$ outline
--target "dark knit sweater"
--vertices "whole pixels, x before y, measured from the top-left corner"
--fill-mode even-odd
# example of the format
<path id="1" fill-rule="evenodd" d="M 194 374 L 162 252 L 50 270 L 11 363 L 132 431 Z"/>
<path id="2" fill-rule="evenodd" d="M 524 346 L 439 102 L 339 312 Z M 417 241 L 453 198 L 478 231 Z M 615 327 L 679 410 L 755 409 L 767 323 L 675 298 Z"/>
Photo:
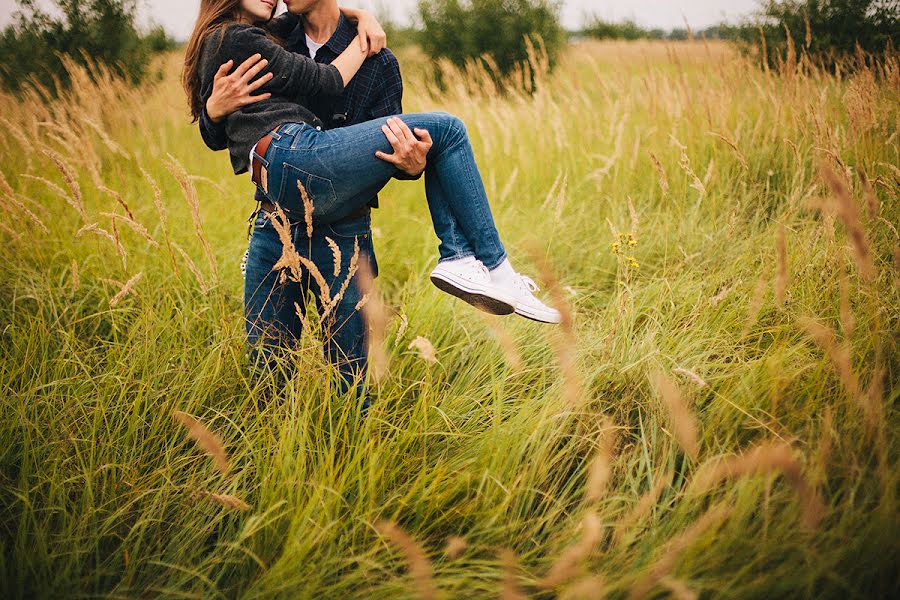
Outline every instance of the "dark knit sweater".
<path id="1" fill-rule="evenodd" d="M 271 71 L 275 76 L 255 93 L 271 92 L 271 98 L 242 108 L 227 116 L 225 123 L 232 166 L 236 175 L 249 169 L 249 152 L 263 135 L 284 123 L 308 123 L 315 126 L 322 126 L 319 120 L 308 108 L 310 96 L 339 96 L 345 87 L 340 73 L 334 65 L 317 63 L 309 57 L 287 51 L 267 37 L 264 29 L 246 24 L 232 24 L 209 36 L 204 44 L 200 60 L 201 98 L 204 106 L 212 92 L 215 75 L 221 65 L 232 58 L 235 67 L 257 52 L 269 61 L 265 71 Z"/>

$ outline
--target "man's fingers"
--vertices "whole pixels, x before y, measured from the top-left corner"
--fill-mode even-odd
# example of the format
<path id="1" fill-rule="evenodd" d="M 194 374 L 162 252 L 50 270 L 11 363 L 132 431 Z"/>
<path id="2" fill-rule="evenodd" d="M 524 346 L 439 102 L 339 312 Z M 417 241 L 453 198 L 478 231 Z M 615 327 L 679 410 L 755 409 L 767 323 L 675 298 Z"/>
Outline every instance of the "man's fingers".
<path id="1" fill-rule="evenodd" d="M 254 91 L 272 79 L 275 75 L 271 72 L 269 72 L 251 82 L 247 87 L 247 92 L 252 92 Z"/>
<path id="2" fill-rule="evenodd" d="M 378 150 L 375 154 L 376 157 L 382 160 L 390 163 L 396 165 L 399 163 L 399 158 L 394 154 L 387 154 Z"/>
<path id="3" fill-rule="evenodd" d="M 251 81 L 268 63 L 267 59 L 263 59 L 258 62 L 249 69 L 246 72 L 240 79 L 241 82 L 244 83 Z"/>
<path id="4" fill-rule="evenodd" d="M 406 137 L 402 129 L 399 124 L 397 119 L 390 119 L 387 121 L 387 125 L 399 141 L 406 141 Z"/>
<path id="5" fill-rule="evenodd" d="M 414 144 L 418 141 L 410 129 L 407 125 L 403 120 L 399 118 L 395 118 L 394 121 L 397 126 L 402 134 L 404 139 L 410 144 Z"/>
<path id="6" fill-rule="evenodd" d="M 252 66 L 262 59 L 262 54 L 256 53 L 241 63 L 233 73 L 239 77 L 243 76 Z"/>
<path id="7" fill-rule="evenodd" d="M 214 77 L 214 81 L 215 81 L 227 75 L 231 68 L 233 64 L 233 60 L 229 58 L 229 60 L 221 65 L 217 71 Z"/>
<path id="8" fill-rule="evenodd" d="M 399 139 L 394 133 L 389 126 L 383 124 L 382 130 L 394 149 L 397 150 L 402 147 Z"/>
<path id="9" fill-rule="evenodd" d="M 430 135 L 430 132 L 426 129 L 416 128 L 415 131 L 416 135 L 421 139 L 422 143 L 426 143 L 429 148 L 433 145 L 433 141 Z"/>

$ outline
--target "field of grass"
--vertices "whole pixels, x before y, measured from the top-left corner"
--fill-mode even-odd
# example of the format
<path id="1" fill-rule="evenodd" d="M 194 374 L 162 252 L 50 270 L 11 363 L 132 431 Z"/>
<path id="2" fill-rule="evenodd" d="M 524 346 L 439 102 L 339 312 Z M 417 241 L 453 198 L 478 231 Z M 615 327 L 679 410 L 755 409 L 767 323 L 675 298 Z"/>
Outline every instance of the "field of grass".
<path id="1" fill-rule="evenodd" d="M 388 313 L 383 342 L 389 363 L 364 421 L 336 390 L 315 334 L 289 357 L 301 374 L 270 394 L 271 379 L 250 377 L 244 352 L 239 260 L 247 244 L 247 218 L 254 207 L 249 179 L 231 175 L 226 154 L 208 152 L 188 118 L 175 54 L 163 60 L 164 77 L 137 89 L 78 70 L 74 90 L 62 98 L 0 96 L 0 402 L 0 597 L 418 598 L 887 597 L 898 592 L 898 432 L 900 216 L 900 61 L 884 56 L 852 75 L 828 76 L 800 64 L 781 75 L 762 71 L 721 44 L 585 43 L 570 47 L 552 75 L 540 75 L 535 95 L 497 94 L 482 73 L 446 73 L 447 91 L 427 84 L 431 64 L 411 49 L 403 57 L 407 111 L 443 109 L 461 116 L 469 128 L 502 236 L 518 269 L 540 277 L 573 316 L 570 327 L 548 327 L 513 317 L 492 320 L 434 288 L 426 277 L 438 256 L 421 183 L 390 183 L 373 220 L 380 275 L 375 285 Z M 420 335 L 434 344 L 437 363 L 426 360 L 410 343 Z"/>

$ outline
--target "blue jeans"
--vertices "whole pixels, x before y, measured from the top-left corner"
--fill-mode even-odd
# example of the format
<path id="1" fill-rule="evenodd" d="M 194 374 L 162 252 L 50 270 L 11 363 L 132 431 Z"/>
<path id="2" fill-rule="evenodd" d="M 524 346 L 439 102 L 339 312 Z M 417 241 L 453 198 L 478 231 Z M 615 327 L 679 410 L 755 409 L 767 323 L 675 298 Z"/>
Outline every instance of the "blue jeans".
<path id="1" fill-rule="evenodd" d="M 284 348 L 295 347 L 302 334 L 301 314 L 305 315 L 307 294 L 313 294 L 319 314 L 323 315 L 322 294 L 319 285 L 304 268 L 302 281 L 282 280 L 282 270 L 272 270 L 282 255 L 283 245 L 267 211 L 259 210 L 254 221 L 246 267 L 244 297 L 247 340 L 251 348 L 251 358 L 256 367 L 270 368 L 275 356 Z M 354 239 L 359 247 L 359 261 L 368 260 L 373 275 L 378 274 L 372 245 L 370 217 L 368 213 L 363 216 L 315 226 L 312 237 L 308 237 L 305 223 L 292 224 L 290 229 L 293 245 L 299 254 L 316 264 L 328 287 L 330 298 L 337 295 L 350 271 L 350 263 L 354 254 Z M 354 386 L 364 411 L 368 406 L 369 398 L 365 382 L 367 366 L 367 331 L 362 314 L 355 308 L 361 297 L 357 276 L 353 276 L 341 299 L 322 321 L 324 350 L 329 361 L 338 368 L 342 393 Z M 339 274 L 335 276 L 335 255 L 326 238 L 333 240 L 340 252 Z"/>
<path id="2" fill-rule="evenodd" d="M 259 157 L 267 171 L 267 197 L 287 211 L 292 218 L 303 220 L 304 209 L 297 183 L 302 183 L 312 200 L 314 225 L 334 223 L 367 203 L 398 171 L 393 165 L 375 157 L 377 150 L 390 154 L 393 150 L 381 129 L 386 117 L 346 127 L 321 131 L 307 124 L 292 123 L 279 126 L 264 157 Z M 458 118 L 445 113 L 418 113 L 399 116 L 411 128 L 427 129 L 435 143 L 428 154 L 425 175 L 426 196 L 436 235 L 440 239 L 439 252 L 442 260 L 474 256 L 490 269 L 500 264 L 507 256 L 499 237 L 465 126 Z"/>

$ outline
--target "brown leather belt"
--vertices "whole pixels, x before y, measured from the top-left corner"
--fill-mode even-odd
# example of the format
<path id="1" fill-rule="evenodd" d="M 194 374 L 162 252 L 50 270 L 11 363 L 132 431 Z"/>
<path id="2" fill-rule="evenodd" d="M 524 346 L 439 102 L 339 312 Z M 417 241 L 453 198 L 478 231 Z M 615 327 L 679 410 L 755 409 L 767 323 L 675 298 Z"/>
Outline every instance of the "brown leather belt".
<path id="1" fill-rule="evenodd" d="M 269 147 L 274 138 L 271 133 L 266 133 L 257 143 L 254 148 L 255 154 L 251 163 L 251 178 L 254 183 L 263 187 L 265 192 L 268 184 L 264 185 L 262 174 L 264 169 L 262 161 L 256 157 L 259 156 L 264 158 Z"/>

